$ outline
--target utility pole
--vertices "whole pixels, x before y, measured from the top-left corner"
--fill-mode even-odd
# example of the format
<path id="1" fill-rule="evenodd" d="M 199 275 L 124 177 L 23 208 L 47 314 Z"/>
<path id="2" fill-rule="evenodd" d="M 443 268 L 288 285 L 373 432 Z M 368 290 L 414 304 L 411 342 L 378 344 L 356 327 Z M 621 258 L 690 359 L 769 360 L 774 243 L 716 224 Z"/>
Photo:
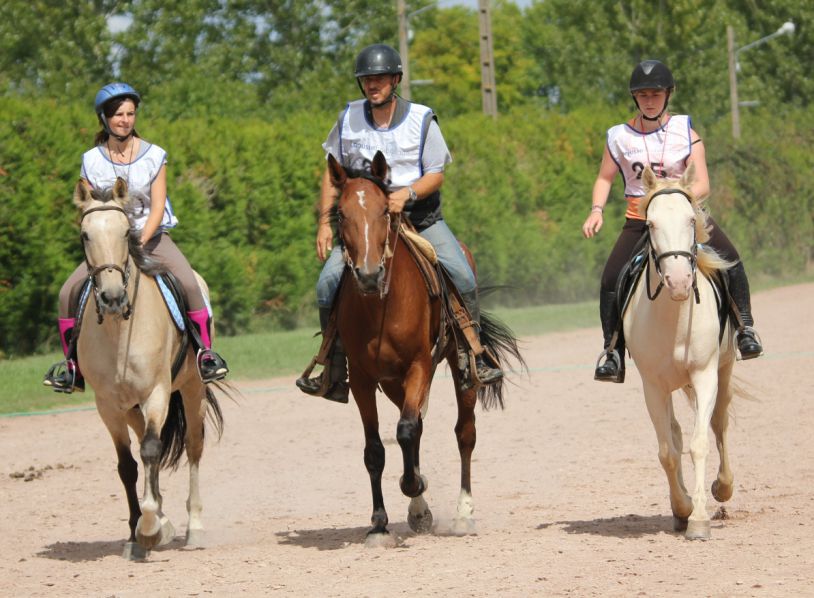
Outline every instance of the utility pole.
<path id="1" fill-rule="evenodd" d="M 491 29 L 491 21 L 489 9 L 489 0 L 479 0 L 480 52 L 482 102 L 484 114 L 492 116 L 496 119 L 498 113 L 497 106 L 493 45 Z"/>
<path id="2" fill-rule="evenodd" d="M 405 0 L 397 0 L 398 29 L 399 37 L 399 53 L 401 57 L 403 73 L 402 77 L 400 94 L 404 99 L 411 100 L 411 92 L 409 68 L 408 29 L 408 20 Z"/>
<path id="3" fill-rule="evenodd" d="M 737 87 L 737 81 L 736 54 L 734 36 L 734 30 L 732 26 L 727 26 L 727 39 L 728 61 L 730 93 L 732 128 L 732 134 L 734 139 L 740 139 L 740 134 L 739 103 Z"/>

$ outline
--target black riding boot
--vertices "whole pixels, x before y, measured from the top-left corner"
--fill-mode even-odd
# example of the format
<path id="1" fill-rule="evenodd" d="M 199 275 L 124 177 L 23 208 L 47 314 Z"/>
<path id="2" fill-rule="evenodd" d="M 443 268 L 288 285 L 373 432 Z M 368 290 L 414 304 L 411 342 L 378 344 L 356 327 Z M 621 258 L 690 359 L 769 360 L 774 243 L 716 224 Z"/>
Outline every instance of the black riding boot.
<path id="1" fill-rule="evenodd" d="M 600 354 L 595 371 L 594 380 L 618 383 L 623 383 L 625 378 L 625 364 L 624 357 L 625 347 L 624 338 L 621 327 L 613 351 L 609 352 L 612 336 L 619 326 L 619 317 L 616 296 L 616 292 L 601 290 L 599 306 L 604 339 L 604 351 Z M 604 363 L 599 363 L 604 358 Z"/>
<path id="2" fill-rule="evenodd" d="M 326 399 L 337 402 L 344 403 L 349 403 L 349 386 L 347 380 L 348 375 L 346 354 L 341 339 L 336 335 L 329 360 L 330 366 L 328 370 L 324 370 L 319 375 L 309 378 L 301 378 L 296 381 L 298 388 L 307 394 L 322 396 Z M 331 309 L 320 307 L 319 312 L 321 329 L 324 334 L 327 327 Z M 324 375 L 328 375 L 330 384 L 324 394 L 320 393 Z"/>
<path id="3" fill-rule="evenodd" d="M 484 358 L 484 352 L 475 357 L 475 365 L 477 377 L 481 384 L 487 385 L 499 381 L 504 375 L 503 371 L 499 368 L 490 366 Z M 475 328 L 480 339 L 480 313 L 477 289 L 467 294 L 461 293 L 462 298 L 471 318 L 475 324 Z"/>
<path id="4" fill-rule="evenodd" d="M 751 311 L 749 285 L 746 273 L 742 262 L 739 262 L 728 270 L 730 295 L 736 304 L 743 326 L 738 328 L 736 334 L 737 344 L 743 360 L 755 358 L 763 354 L 763 348 L 758 335 L 753 326 L 754 322 Z"/>

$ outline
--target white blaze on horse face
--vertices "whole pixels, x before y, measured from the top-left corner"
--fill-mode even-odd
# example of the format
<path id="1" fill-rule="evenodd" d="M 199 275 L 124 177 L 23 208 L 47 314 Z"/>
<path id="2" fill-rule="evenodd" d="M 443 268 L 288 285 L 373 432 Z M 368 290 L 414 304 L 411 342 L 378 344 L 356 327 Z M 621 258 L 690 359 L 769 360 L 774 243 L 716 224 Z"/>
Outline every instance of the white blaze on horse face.
<path id="1" fill-rule="evenodd" d="M 369 266 L 368 262 L 369 258 L 370 243 L 369 236 L 369 224 L 365 215 L 364 220 L 364 234 L 365 244 L 363 264 L 365 272 L 369 272 Z M 358 203 L 362 209 L 366 212 L 367 208 L 366 209 L 365 191 L 363 190 L 356 191 L 358 199 Z"/>

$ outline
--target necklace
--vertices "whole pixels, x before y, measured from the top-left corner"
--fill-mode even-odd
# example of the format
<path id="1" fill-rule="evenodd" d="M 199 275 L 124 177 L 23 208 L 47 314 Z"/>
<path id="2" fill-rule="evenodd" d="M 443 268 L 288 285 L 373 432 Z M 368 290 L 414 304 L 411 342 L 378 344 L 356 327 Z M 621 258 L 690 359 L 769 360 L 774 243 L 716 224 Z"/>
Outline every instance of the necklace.
<path id="1" fill-rule="evenodd" d="M 128 185 L 130 184 L 129 176 L 130 168 L 132 164 L 133 153 L 135 144 L 135 138 L 131 138 L 129 150 L 129 155 L 126 162 L 116 162 L 114 159 L 114 153 L 110 145 L 110 140 L 108 137 L 107 144 L 108 156 L 113 167 L 114 175 L 117 179 L 121 176 L 117 168 L 117 164 L 122 166 L 126 165 L 126 169 L 124 178 Z M 117 155 L 124 159 L 126 149 L 125 151 L 116 152 Z"/>
<path id="2" fill-rule="evenodd" d="M 382 123 L 378 122 L 375 115 L 375 112 L 371 108 L 371 114 L 373 117 L 374 123 L 378 129 L 385 129 L 389 128 L 391 122 L 395 111 L 395 98 L 388 103 L 388 112 L 386 120 Z"/>
<path id="3" fill-rule="evenodd" d="M 644 122 L 642 117 L 640 114 L 639 119 L 640 129 L 645 149 L 648 164 L 653 170 L 657 177 L 663 178 L 667 178 L 667 173 L 664 164 L 664 160 L 667 138 L 666 122 L 664 125 L 659 119 L 659 122 L 658 128 L 651 132 L 659 131 L 660 130 L 663 136 L 661 152 L 661 155 L 658 163 L 651 162 L 647 141 L 647 137 L 650 132 L 645 132 Z"/>

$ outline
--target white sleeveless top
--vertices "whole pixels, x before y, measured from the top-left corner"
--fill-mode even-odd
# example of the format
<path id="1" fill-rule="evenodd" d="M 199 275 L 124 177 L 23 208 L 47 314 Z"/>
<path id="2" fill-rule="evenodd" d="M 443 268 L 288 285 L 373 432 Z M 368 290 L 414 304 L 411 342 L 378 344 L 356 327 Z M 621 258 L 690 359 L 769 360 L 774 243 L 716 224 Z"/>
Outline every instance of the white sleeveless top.
<path id="1" fill-rule="evenodd" d="M 141 139 L 139 153 L 133 161 L 127 164 L 113 163 L 105 152 L 103 146 L 96 146 L 83 154 L 80 176 L 89 182 L 94 189 L 105 189 L 113 186 L 118 176 L 127 181 L 129 190 L 139 191 L 149 198 L 151 185 L 166 162 L 166 151 L 162 148 Z M 150 206 L 149 202 L 136 204 L 132 213 L 135 229 L 139 231 L 143 228 L 150 213 Z M 173 212 L 169 197 L 167 196 L 162 220 L 157 233 L 175 227 L 178 221 Z"/>
<path id="2" fill-rule="evenodd" d="M 401 123 L 390 129 L 374 129 L 368 124 L 364 111 L 365 99 L 350 102 L 340 120 L 339 139 L 340 161 L 345 167 L 367 171 L 377 151 L 382 151 L 390 169 L 390 185 L 394 188 L 405 187 L 413 183 L 423 176 L 422 159 L 423 148 L 422 131 L 433 114 L 431 108 L 410 102 L 409 111 Z"/>
<path id="3" fill-rule="evenodd" d="M 637 212 L 637 199 L 646 195 L 641 179 L 645 166 L 649 166 L 659 178 L 678 179 L 686 169 L 686 162 L 691 152 L 691 118 L 687 115 L 672 115 L 662 128 L 646 133 L 635 129 L 626 123 L 616 125 L 607 131 L 607 146 L 610 154 L 623 176 L 625 184 L 624 193 L 629 203 L 626 217 L 641 218 Z"/>

